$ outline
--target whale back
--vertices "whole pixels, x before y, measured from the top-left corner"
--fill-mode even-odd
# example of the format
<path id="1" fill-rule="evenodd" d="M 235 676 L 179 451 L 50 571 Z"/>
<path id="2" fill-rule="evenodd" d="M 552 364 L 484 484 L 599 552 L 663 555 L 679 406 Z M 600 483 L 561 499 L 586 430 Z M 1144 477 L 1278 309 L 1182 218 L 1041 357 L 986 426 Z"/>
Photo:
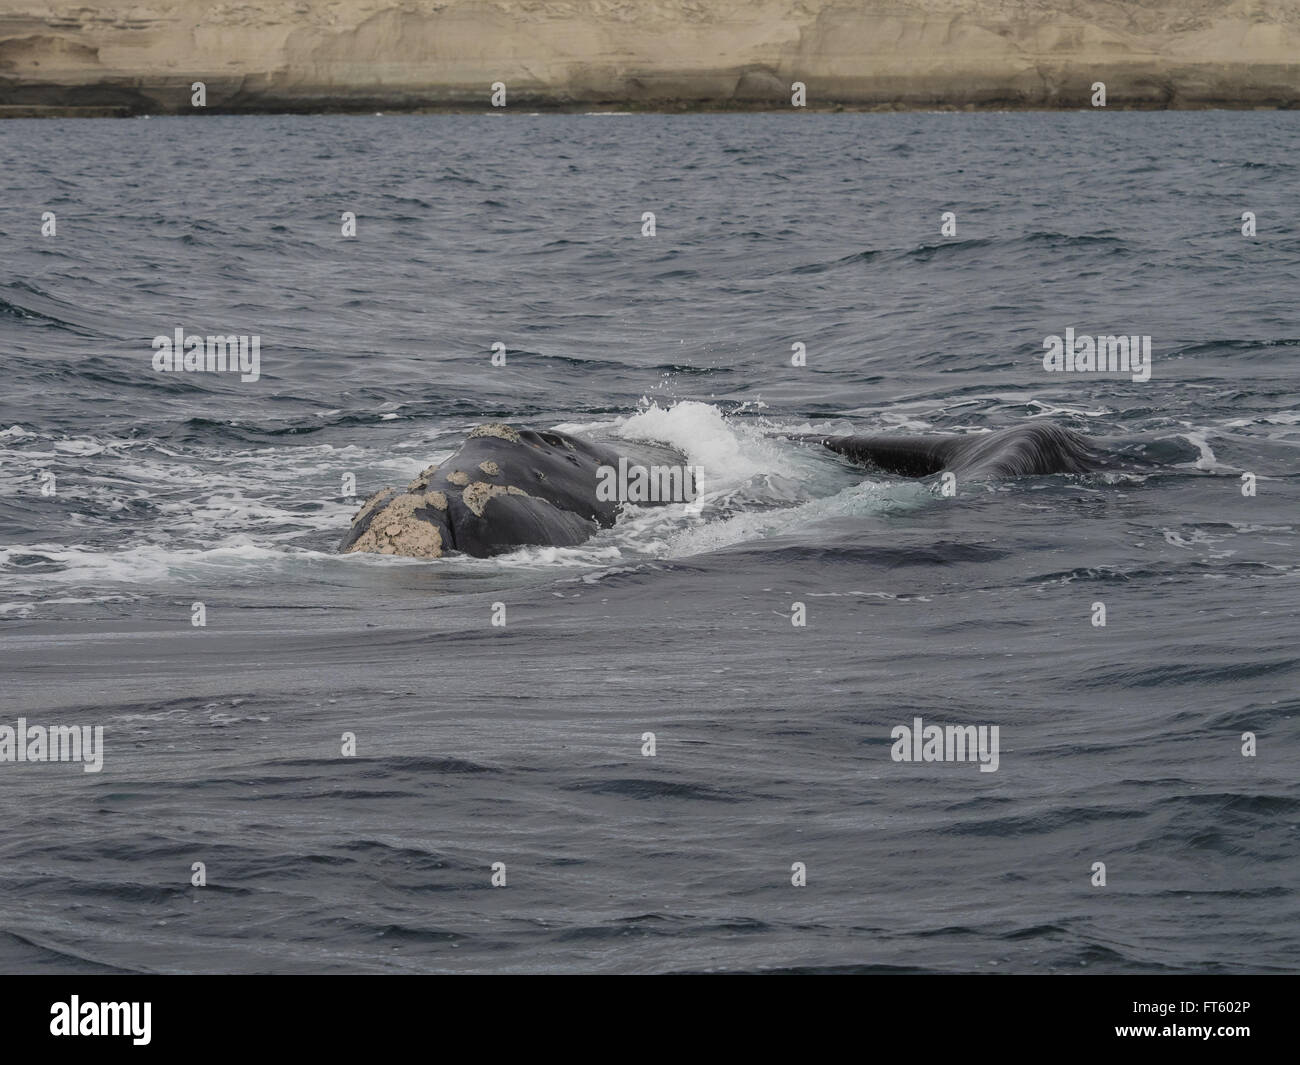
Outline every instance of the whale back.
<path id="1" fill-rule="evenodd" d="M 822 445 L 860 465 L 907 477 L 924 477 L 938 473 L 950 465 L 956 445 L 963 439 L 957 436 L 866 435 L 824 438 Z"/>
<path id="2" fill-rule="evenodd" d="M 1083 437 L 1073 431 L 1043 422 L 1034 422 L 995 432 L 976 434 L 850 436 L 823 438 L 822 445 L 861 465 L 902 476 L 924 477 L 947 471 L 970 477 L 998 478 L 1065 473 L 1082 473 L 1100 468 L 1102 461 Z"/>

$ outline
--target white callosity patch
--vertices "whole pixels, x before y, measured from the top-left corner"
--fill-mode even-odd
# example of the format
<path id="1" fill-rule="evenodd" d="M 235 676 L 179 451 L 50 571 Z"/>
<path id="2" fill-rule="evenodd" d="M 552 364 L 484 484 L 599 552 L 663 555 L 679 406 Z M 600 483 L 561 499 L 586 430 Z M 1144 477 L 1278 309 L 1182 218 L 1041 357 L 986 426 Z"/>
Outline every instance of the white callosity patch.
<path id="1" fill-rule="evenodd" d="M 484 437 L 494 437 L 506 440 L 513 443 L 519 443 L 523 441 L 517 430 L 503 423 L 490 423 L 476 427 L 470 432 L 469 439 Z"/>
<path id="2" fill-rule="evenodd" d="M 410 482 L 407 490 L 411 492 L 417 492 L 425 490 L 434 474 L 438 471 L 440 465 L 435 463 L 426 467 L 417 477 Z"/>
<path id="3" fill-rule="evenodd" d="M 405 493 L 396 497 L 375 515 L 368 529 L 347 550 L 351 552 L 371 552 L 412 557 L 433 558 L 441 557 L 444 547 L 440 527 L 414 514 L 417 509 L 430 506 L 445 511 L 446 500 L 442 493 L 418 494 Z"/>
<path id="4" fill-rule="evenodd" d="M 524 496 L 528 494 L 515 486 L 491 485 L 485 482 L 479 481 L 472 484 L 465 488 L 462 494 L 462 499 L 466 506 L 477 516 L 482 517 L 487 501 L 495 496 L 506 494 Z"/>
<path id="5" fill-rule="evenodd" d="M 383 488 L 378 490 L 368 497 L 360 508 L 353 517 L 353 523 L 361 519 L 376 507 L 376 505 L 387 495 L 393 490 L 389 488 Z"/>

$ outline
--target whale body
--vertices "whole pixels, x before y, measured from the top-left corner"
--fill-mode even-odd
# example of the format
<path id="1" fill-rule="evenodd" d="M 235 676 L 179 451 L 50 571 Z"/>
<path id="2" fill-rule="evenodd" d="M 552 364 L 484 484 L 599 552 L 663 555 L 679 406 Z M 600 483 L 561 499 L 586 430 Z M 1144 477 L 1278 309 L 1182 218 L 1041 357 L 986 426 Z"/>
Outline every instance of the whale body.
<path id="1" fill-rule="evenodd" d="M 404 489 L 385 488 L 369 497 L 355 516 L 339 550 L 434 558 L 454 551 L 485 558 L 527 546 L 575 546 L 614 523 L 621 503 L 601 498 L 597 490 L 600 467 L 617 467 L 621 458 L 646 466 L 681 464 L 682 456 L 668 448 L 650 444 L 620 444 L 619 449 L 557 431 L 533 431 L 498 423 L 475 427 L 461 448 L 440 465 L 427 468 Z"/>
<path id="2" fill-rule="evenodd" d="M 435 558 L 454 552 L 485 558 L 527 546 L 575 546 L 615 523 L 621 504 L 597 492 L 600 467 L 616 467 L 621 460 L 647 466 L 681 464 L 681 454 L 660 445 L 620 442 L 616 447 L 556 431 L 534 431 L 497 423 L 477 426 L 457 452 L 440 465 L 427 468 L 405 488 L 385 488 L 369 497 L 355 516 L 340 551 Z M 964 435 L 882 435 L 807 437 L 862 466 L 904 476 L 923 477 L 947 471 L 972 479 L 1086 472 L 1104 467 L 1107 460 L 1076 432 L 1043 422 L 1032 422 L 996 432 Z"/>
<path id="3" fill-rule="evenodd" d="M 1032 422 L 989 433 L 928 435 L 865 435 L 820 438 L 823 445 L 860 465 L 903 476 L 924 477 L 947 471 L 974 479 L 1091 472 L 1108 464 L 1085 438 L 1071 430 L 1043 422 Z"/>

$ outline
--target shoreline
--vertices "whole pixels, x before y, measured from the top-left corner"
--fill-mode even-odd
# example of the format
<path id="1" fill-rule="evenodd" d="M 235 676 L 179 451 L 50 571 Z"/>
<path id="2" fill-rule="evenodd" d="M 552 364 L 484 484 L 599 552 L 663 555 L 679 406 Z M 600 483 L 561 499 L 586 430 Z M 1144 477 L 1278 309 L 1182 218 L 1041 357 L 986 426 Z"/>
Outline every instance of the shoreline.
<path id="1" fill-rule="evenodd" d="M 68 0 L 12 0 L 0 16 L 0 117 L 124 117 L 209 112 L 218 114 L 543 112 L 745 113 L 795 110 L 860 112 L 1130 110 L 1300 110 L 1300 0 L 1272 0 L 1262 9 L 1250 0 L 1119 0 L 1099 7 L 1076 0 L 712 0 L 706 5 L 693 0 L 339 0 L 313 5 L 290 0 L 264 0 L 255 7 L 190 0 L 103 0 L 92 9 Z"/>
<path id="2" fill-rule="evenodd" d="M 524 98 L 500 108 L 483 103 L 459 102 L 405 104 L 388 101 L 333 101 L 329 103 L 267 102 L 251 106 L 210 105 L 203 108 L 141 108 L 119 105 L 0 105 L 0 119 L 113 119 L 177 117 L 297 115 L 381 116 L 440 115 L 597 115 L 796 114 L 802 112 L 820 114 L 1010 113 L 1129 112 L 1185 112 L 1208 111 L 1265 112 L 1300 110 L 1300 102 L 1290 100 L 1267 103 L 1215 100 L 1161 104 L 1126 101 L 1109 102 L 1105 107 L 1093 107 L 1086 102 L 1049 104 L 994 100 L 983 103 L 868 103 L 852 102 L 794 107 L 730 101 L 680 101 L 648 105 L 632 102 L 579 102 Z"/>

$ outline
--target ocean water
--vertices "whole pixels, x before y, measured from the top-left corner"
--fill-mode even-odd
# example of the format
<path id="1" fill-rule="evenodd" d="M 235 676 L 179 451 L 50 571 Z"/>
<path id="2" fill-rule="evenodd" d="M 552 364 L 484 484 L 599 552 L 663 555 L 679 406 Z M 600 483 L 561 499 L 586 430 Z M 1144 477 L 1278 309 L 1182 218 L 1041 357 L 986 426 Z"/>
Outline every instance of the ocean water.
<path id="1" fill-rule="evenodd" d="M 230 117 L 0 123 L 0 646 L 5 724 L 103 726 L 103 766 L 0 761 L 0 970 L 27 972 L 1280 972 L 1300 968 L 1297 504 L 1300 500 L 1300 116 L 1279 112 L 668 116 Z M 450 454 L 472 426 L 489 420 L 672 444 L 704 468 L 704 509 L 635 511 L 582 547 L 428 561 L 336 554 L 358 499 Z M 803 433 L 986 431 L 1039 418 L 1094 436 L 1124 461 L 1108 473 L 942 487 L 868 472 L 797 438 Z M 1043 340 L 1065 332 L 1151 336 L 1151 376 L 1046 373 Z M 260 336 L 260 375 L 156 372 L 150 339 L 175 331 Z M 894 761 L 892 729 L 924 724 L 998 726 L 999 764 Z"/>

